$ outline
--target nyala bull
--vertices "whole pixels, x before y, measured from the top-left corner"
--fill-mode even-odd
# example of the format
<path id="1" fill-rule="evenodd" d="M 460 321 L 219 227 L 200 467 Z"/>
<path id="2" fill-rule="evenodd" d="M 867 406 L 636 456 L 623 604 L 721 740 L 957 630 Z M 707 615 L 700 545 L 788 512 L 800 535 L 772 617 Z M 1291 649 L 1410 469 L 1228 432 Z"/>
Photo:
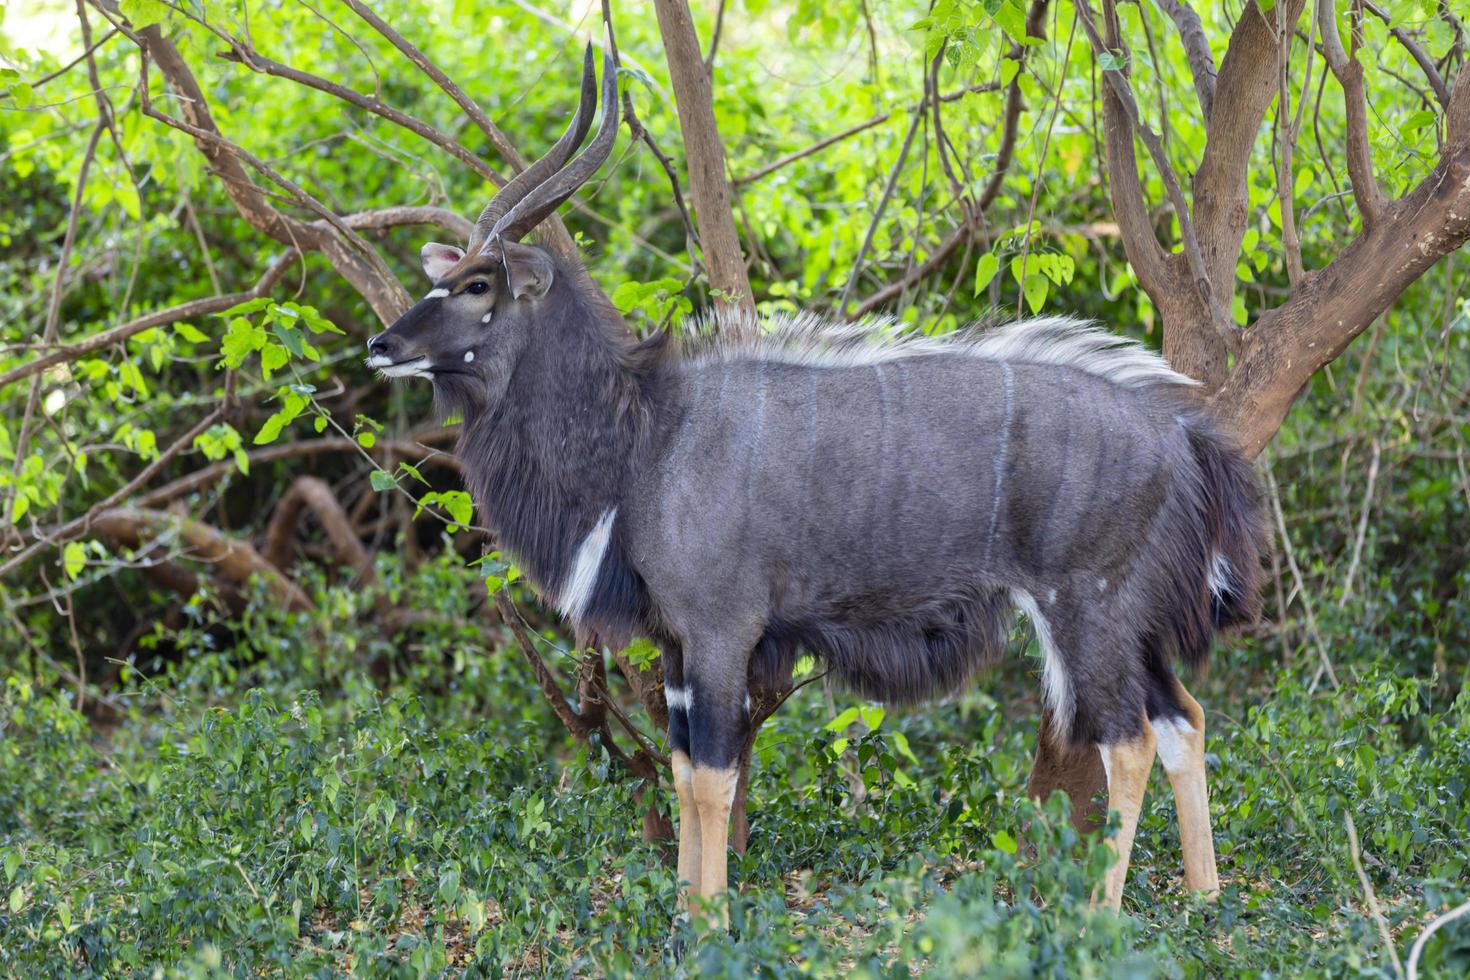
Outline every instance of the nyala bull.
<path id="1" fill-rule="evenodd" d="M 727 833 L 738 759 L 750 731 L 748 688 L 788 678 L 799 651 L 810 652 L 863 697 L 907 704 L 952 691 L 1002 656 L 1016 609 L 1030 618 L 1044 656 L 1042 684 L 1051 722 L 1043 737 L 1101 753 L 1110 803 L 1122 816 L 1102 901 L 1118 908 L 1145 783 L 1157 754 L 1176 793 L 1187 885 L 1212 894 L 1219 889 L 1207 805 L 1204 716 L 1170 665 L 1201 666 L 1218 629 L 1252 618 L 1258 605 L 1260 496 L 1249 467 L 1201 410 L 1190 381 L 1140 346 L 1080 322 L 1051 317 L 938 338 L 908 337 L 881 320 L 845 326 L 811 315 L 703 325 L 638 343 L 574 255 L 522 240 L 607 160 L 619 123 L 614 60 L 605 59 L 600 128 L 584 154 L 572 157 L 590 128 L 598 89 L 589 47 L 577 113 L 562 140 L 489 202 L 466 248 L 428 243 L 421 256 L 433 289 L 388 329 L 370 340 L 368 364 L 386 376 L 429 379 L 439 408 L 463 417 L 458 452 L 482 520 L 582 638 L 616 647 L 639 635 L 662 648 L 679 819 L 678 875 L 696 897 L 725 893 Z"/>

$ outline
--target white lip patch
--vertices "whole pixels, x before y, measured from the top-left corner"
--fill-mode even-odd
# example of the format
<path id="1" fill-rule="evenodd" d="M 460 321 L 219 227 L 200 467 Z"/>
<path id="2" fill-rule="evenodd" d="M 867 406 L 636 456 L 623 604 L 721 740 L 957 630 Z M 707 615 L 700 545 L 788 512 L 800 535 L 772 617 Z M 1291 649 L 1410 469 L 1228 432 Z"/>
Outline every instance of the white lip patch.
<path id="1" fill-rule="evenodd" d="M 366 366 L 377 369 L 387 378 L 410 377 L 432 378 L 433 374 L 429 367 L 429 358 L 421 357 L 408 361 L 395 363 L 383 355 L 375 355 L 367 359 Z"/>

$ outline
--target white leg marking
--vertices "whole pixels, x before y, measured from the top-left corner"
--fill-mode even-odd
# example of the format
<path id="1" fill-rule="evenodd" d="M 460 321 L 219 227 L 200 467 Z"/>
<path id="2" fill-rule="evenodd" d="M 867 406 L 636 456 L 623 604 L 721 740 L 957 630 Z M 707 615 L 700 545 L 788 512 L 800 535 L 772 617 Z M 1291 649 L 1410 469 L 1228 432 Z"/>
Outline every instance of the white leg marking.
<path id="1" fill-rule="evenodd" d="M 558 605 L 563 614 L 573 621 L 579 620 L 592 596 L 601 564 L 610 538 L 610 534 L 616 514 L 616 508 L 611 508 L 604 512 L 579 548 L 570 574 Z"/>
<path id="2" fill-rule="evenodd" d="M 670 710 L 683 710 L 687 712 L 692 709 L 693 697 L 692 688 L 687 687 L 683 688 L 665 687 L 666 704 Z"/>
<path id="3" fill-rule="evenodd" d="M 1187 767 L 1189 754 L 1185 736 L 1196 734 L 1194 729 L 1184 718 L 1170 718 L 1151 722 L 1157 740 L 1156 747 L 1157 754 L 1167 773 L 1175 773 Z"/>
<path id="4" fill-rule="evenodd" d="M 435 288 L 425 295 L 423 299 L 434 299 L 449 297 L 449 291 L 444 288 Z"/>
<path id="5" fill-rule="evenodd" d="M 473 351 L 466 351 L 464 357 L 464 361 L 467 363 L 473 362 L 475 356 Z"/>
<path id="6" fill-rule="evenodd" d="M 1042 614 L 1033 596 L 1024 590 L 1014 589 L 1011 594 L 1014 603 L 1032 622 L 1045 658 L 1043 672 L 1043 687 L 1048 707 L 1053 717 L 1055 731 L 1065 733 L 1070 730 L 1074 707 L 1074 703 L 1069 679 L 1062 661 L 1055 648 L 1048 622 Z"/>

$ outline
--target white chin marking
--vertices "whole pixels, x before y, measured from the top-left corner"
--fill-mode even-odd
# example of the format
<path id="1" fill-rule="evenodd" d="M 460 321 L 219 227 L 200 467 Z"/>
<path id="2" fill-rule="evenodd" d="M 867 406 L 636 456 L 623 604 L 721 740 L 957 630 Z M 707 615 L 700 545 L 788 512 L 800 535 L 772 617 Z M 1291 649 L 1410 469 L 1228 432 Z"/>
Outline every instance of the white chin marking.
<path id="1" fill-rule="evenodd" d="M 583 541 L 578 551 L 560 601 L 559 606 L 564 615 L 573 622 L 579 621 L 592 595 L 616 514 L 616 508 L 610 508 L 604 512 Z"/>
<path id="2" fill-rule="evenodd" d="M 368 360 L 368 366 L 378 368 L 383 376 L 390 378 L 411 377 L 418 377 L 432 379 L 433 374 L 429 367 L 429 359 L 425 357 L 416 358 L 410 361 L 395 363 L 384 357 L 376 356 Z"/>

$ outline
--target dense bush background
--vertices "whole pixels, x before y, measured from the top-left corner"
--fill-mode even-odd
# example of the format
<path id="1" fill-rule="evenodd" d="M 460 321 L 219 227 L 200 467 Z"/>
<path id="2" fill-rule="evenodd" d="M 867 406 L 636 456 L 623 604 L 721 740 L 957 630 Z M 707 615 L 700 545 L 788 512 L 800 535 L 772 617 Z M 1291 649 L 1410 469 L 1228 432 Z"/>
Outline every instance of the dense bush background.
<path id="1" fill-rule="evenodd" d="M 814 683 L 801 689 L 759 734 L 750 852 L 734 864 L 733 936 L 671 925 L 675 893 L 666 851 L 641 839 L 637 791 L 598 745 L 576 746 L 557 723 L 485 597 L 510 574 L 481 566 L 453 471 L 421 465 L 425 487 L 373 445 L 429 437 L 428 392 L 376 383 L 359 364 L 362 339 L 379 328 L 367 305 L 316 255 L 285 274 L 263 309 L 150 330 L 45 374 L 30 446 L 16 447 L 30 383 L 0 387 L 0 501 L 14 550 L 120 488 L 216 404 L 230 363 L 242 407 L 183 451 L 150 486 L 244 456 L 238 469 L 166 504 L 238 539 L 261 542 L 272 508 L 298 476 L 320 476 L 351 514 L 372 561 L 372 586 L 344 567 L 309 520 L 285 572 L 308 601 L 292 612 L 266 584 L 231 585 L 169 541 L 165 556 L 198 576 L 183 592 L 146 573 L 159 556 L 86 535 L 7 573 L 0 594 L 0 970 L 16 976 L 154 974 L 420 975 L 469 968 L 492 975 L 910 975 L 1327 975 L 1392 973 L 1427 920 L 1470 897 L 1470 695 L 1464 694 L 1470 626 L 1470 342 L 1457 253 L 1413 287 L 1372 332 L 1314 380 L 1259 465 L 1280 507 L 1266 615 L 1257 630 L 1224 642 L 1196 691 L 1211 724 L 1213 813 L 1225 892 L 1213 907 L 1184 896 L 1168 788 L 1160 773 L 1148 801 L 1121 919 L 1087 911 L 1107 853 L 1072 833 L 1059 800 L 1039 810 L 1023 798 L 1038 713 L 1035 651 L 1018 628 L 1012 657 L 966 693 L 924 711 L 886 712 Z M 762 307 L 832 306 L 844 288 L 923 89 L 926 5 L 743 1 L 726 11 L 716 68 L 715 108 L 736 177 L 884 111 L 890 119 L 740 188 L 736 211 Z M 916 329 L 940 332 L 996 308 L 1080 313 L 1157 345 L 1157 322 L 1118 245 L 1102 176 L 1092 60 L 1059 3 L 1023 75 L 1022 139 L 988 220 L 990 250 L 967 251 L 889 306 Z M 73 342 L 153 309 L 250 286 L 281 248 L 246 227 L 189 139 L 138 114 L 138 50 L 116 36 L 96 52 L 118 125 L 99 139 L 61 298 L 59 339 Z M 35 357 L 95 110 L 83 66 L 33 85 L 82 53 L 69 7 L 6 7 L 0 138 L 0 374 Z M 439 204 L 473 216 L 489 187 L 437 148 L 364 112 L 218 58 L 221 40 L 177 11 L 167 27 L 200 79 L 222 131 L 341 214 L 398 204 Z M 593 24 L 582 4 L 396 2 L 377 8 L 474 97 L 528 154 L 548 145 L 565 121 L 580 44 L 563 26 Z M 566 215 L 598 280 L 644 333 L 707 303 L 663 169 L 624 134 L 616 158 Z M 283 3 L 249 8 L 249 33 L 258 51 L 404 108 L 499 164 L 448 98 L 341 7 Z M 927 122 L 852 290 L 860 298 L 895 279 L 947 233 L 951 200 Z M 1411 182 L 1438 137 L 1428 102 L 1396 79 L 1416 70 L 1378 18 L 1365 21 L 1375 156 L 1388 184 Z M 1135 66 L 1136 84 L 1183 166 L 1204 137 L 1185 112 L 1190 77 L 1156 6 L 1128 6 L 1121 15 L 1160 38 Z M 679 136 L 652 8 L 616 5 L 628 89 L 644 123 L 678 159 Z M 1004 79 L 1006 4 L 947 4 L 943 92 Z M 1307 262 L 1332 254 L 1355 221 L 1333 202 L 1341 106 L 1317 105 L 1325 157 L 1298 176 Z M 1237 319 L 1244 324 L 1285 290 L 1275 187 L 1255 184 Z M 978 187 L 993 166 L 1003 93 L 984 90 L 944 103 L 945 130 Z M 1459 49 L 1436 5 L 1402 1 L 1386 12 L 1439 56 Z M 1470 969 L 1470 921 L 1460 920 L 1428 943 L 1420 968 L 1455 977 Z M 530 591 L 510 585 L 546 656 L 570 675 L 569 639 Z M 370 236 L 412 293 L 422 228 Z M 264 449 L 337 435 L 364 449 L 270 461 Z M 213 3 L 180 8 L 236 33 L 246 8 Z M 1042 266 L 1024 285 L 1010 267 L 1023 253 Z M 168 5 L 131 3 L 128 17 L 165 17 Z M 715 9 L 694 5 L 703 38 L 710 38 Z M 416 521 L 408 495 L 438 494 Z"/>

